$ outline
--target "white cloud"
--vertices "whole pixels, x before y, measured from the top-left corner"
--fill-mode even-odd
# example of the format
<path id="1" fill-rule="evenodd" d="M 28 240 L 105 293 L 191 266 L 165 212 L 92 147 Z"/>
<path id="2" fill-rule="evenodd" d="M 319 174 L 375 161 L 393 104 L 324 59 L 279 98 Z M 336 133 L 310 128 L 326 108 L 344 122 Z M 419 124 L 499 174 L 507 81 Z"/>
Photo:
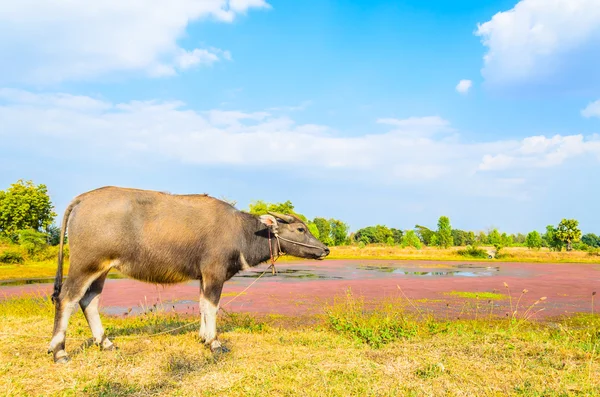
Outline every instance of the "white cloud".
<path id="1" fill-rule="evenodd" d="M 550 138 L 543 136 L 536 136 L 528 137 L 519 142 L 514 142 L 511 148 L 500 153 L 494 154 L 486 154 L 479 165 L 479 170 L 484 171 L 515 169 L 541 168 L 554 167 L 562 164 L 571 158 L 575 158 L 587 154 L 595 155 L 600 160 L 600 140 L 598 136 L 593 136 L 587 140 L 581 135 L 572 135 L 566 136 L 556 135 Z"/>
<path id="2" fill-rule="evenodd" d="M 521 0 L 511 10 L 497 13 L 491 20 L 479 25 L 475 34 L 481 37 L 484 45 L 489 48 L 484 58 L 484 66 L 482 73 L 487 81 L 494 84 L 530 83 L 559 84 L 557 80 L 562 73 L 576 74 L 584 70 L 593 73 L 600 68 L 600 59 L 597 55 L 597 49 L 600 42 L 600 1 L 594 0 Z"/>
<path id="3" fill-rule="evenodd" d="M 28 151 L 49 150 L 89 159 L 93 157 L 123 159 L 159 158 L 191 164 L 266 167 L 274 166 L 296 172 L 314 172 L 323 177 L 334 175 L 388 184 L 451 180 L 456 186 L 472 183 L 474 178 L 487 186 L 492 176 L 482 171 L 504 170 L 509 173 L 500 177 L 510 181 L 522 178 L 520 172 L 524 169 L 537 169 L 557 166 L 571 159 L 590 154 L 600 155 L 600 139 L 596 137 L 585 138 L 580 135 L 544 137 L 536 136 L 517 141 L 502 141 L 465 143 L 458 139 L 447 140 L 447 133 L 452 130 L 448 121 L 438 116 L 397 119 L 379 119 L 379 123 L 392 126 L 388 133 L 345 136 L 327 126 L 314 124 L 298 124 L 290 118 L 272 112 L 253 112 L 214 110 L 199 112 L 187 108 L 183 102 L 137 101 L 114 103 L 100 99 L 56 93 L 34 93 L 18 90 L 2 89 L 0 93 L 0 138 L 8 148 L 28 141 Z M 520 190 L 519 184 L 502 182 L 503 188 Z M 490 190 L 482 187 L 469 186 L 474 192 Z"/>
<path id="4" fill-rule="evenodd" d="M 597 101 L 590 103 L 586 108 L 581 111 L 582 116 L 588 118 L 592 117 L 596 117 L 600 118 L 600 100 L 597 100 Z"/>
<path id="5" fill-rule="evenodd" d="M 97 2 L 66 2 L 30 0 L 0 2 L 0 38 L 0 51 L 3 55 L 4 62 L 0 63 L 0 80 L 45 83 L 92 78 L 113 72 L 130 71 L 142 71 L 151 76 L 171 75 L 183 70 L 201 65 L 209 65 L 222 59 L 231 59 L 229 52 L 209 47 L 186 49 L 180 47 L 177 42 L 184 34 L 186 27 L 191 23 L 209 18 L 221 22 L 232 22 L 238 14 L 246 13 L 250 8 L 269 8 L 265 0 L 176 0 L 167 2 L 160 0 L 133 1 L 108 0 Z"/>
<path id="6" fill-rule="evenodd" d="M 462 94 L 467 94 L 472 86 L 472 81 L 470 80 L 460 80 L 456 87 L 456 91 Z"/>

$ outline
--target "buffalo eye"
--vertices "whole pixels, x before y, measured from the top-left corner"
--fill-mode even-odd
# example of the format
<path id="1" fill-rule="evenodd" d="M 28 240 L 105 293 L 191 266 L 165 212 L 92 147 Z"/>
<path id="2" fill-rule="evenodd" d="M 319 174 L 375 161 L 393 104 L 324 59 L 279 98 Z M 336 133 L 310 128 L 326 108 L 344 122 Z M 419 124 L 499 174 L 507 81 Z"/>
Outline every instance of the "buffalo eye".
<path id="1" fill-rule="evenodd" d="M 301 227 L 297 229 L 298 232 L 303 233 L 306 231 L 304 228 Z"/>

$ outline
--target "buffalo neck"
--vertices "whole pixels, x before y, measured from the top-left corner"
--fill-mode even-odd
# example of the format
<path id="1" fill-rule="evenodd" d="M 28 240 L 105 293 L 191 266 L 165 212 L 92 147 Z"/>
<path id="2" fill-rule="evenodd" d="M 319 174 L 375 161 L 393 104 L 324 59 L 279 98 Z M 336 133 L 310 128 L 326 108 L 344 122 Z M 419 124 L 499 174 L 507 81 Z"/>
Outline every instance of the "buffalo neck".
<path id="1" fill-rule="evenodd" d="M 261 263 L 265 262 L 271 258 L 271 253 L 269 243 L 269 234 L 268 227 L 266 226 L 254 215 L 241 212 L 242 220 L 243 238 L 242 238 L 240 250 L 246 260 L 251 267 L 257 266 Z M 272 235 L 272 243 L 273 255 L 277 255 L 278 252 L 277 243 Z"/>

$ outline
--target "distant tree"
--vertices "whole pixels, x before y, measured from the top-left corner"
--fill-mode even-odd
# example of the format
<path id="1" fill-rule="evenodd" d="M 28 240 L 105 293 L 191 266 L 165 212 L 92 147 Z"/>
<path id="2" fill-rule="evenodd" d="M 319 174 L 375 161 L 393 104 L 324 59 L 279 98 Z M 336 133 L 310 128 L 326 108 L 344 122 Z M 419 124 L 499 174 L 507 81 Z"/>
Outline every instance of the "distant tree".
<path id="1" fill-rule="evenodd" d="M 35 186 L 32 181 L 26 181 L 20 180 L 13 184 L 5 191 L 0 191 L 0 231 L 7 235 L 12 234 L 19 230 L 32 229 L 36 231 L 45 232 L 52 223 L 57 214 L 53 212 L 53 207 L 45 185 L 42 184 Z"/>
<path id="2" fill-rule="evenodd" d="M 349 226 L 341 221 L 334 219 L 329 220 L 331 230 L 330 235 L 334 245 L 339 246 L 347 244 L 348 240 L 348 236 Z"/>
<path id="3" fill-rule="evenodd" d="M 391 228 L 393 240 L 395 245 L 397 245 L 401 244 L 402 241 L 403 231 L 398 229 L 392 228 Z"/>
<path id="4" fill-rule="evenodd" d="M 526 240 L 526 236 L 524 234 L 520 233 L 511 235 L 514 243 L 519 245 L 524 244 Z"/>
<path id="5" fill-rule="evenodd" d="M 487 243 L 492 245 L 501 244 L 502 244 L 502 239 L 501 235 L 498 230 L 495 228 L 488 233 L 487 238 Z"/>
<path id="6" fill-rule="evenodd" d="M 469 233 L 462 230 L 456 229 L 452 229 L 452 233 L 453 245 L 458 246 L 465 246 L 469 244 L 471 244 L 467 241 L 469 240 Z M 474 233 L 473 235 L 473 241 L 474 239 Z"/>
<path id="7" fill-rule="evenodd" d="M 349 229 L 348 225 L 339 220 L 317 217 L 312 221 L 308 220 L 304 215 L 295 211 L 295 207 L 290 200 L 280 203 L 269 203 L 262 200 L 257 200 L 250 203 L 248 212 L 255 215 L 262 215 L 271 212 L 275 212 L 283 214 L 293 215 L 299 218 L 308 226 L 308 230 L 318 239 L 325 244 L 329 246 L 336 245 L 345 245 L 348 241 L 348 233 Z"/>
<path id="8" fill-rule="evenodd" d="M 320 234 L 319 230 L 316 225 L 312 222 L 309 222 L 307 225 L 309 230 L 314 237 L 318 239 L 320 238 Z"/>
<path id="9" fill-rule="evenodd" d="M 489 244 L 488 237 L 484 231 L 480 231 L 477 236 L 476 238 L 478 243 L 481 244 Z"/>
<path id="10" fill-rule="evenodd" d="M 473 231 L 469 231 L 467 234 L 466 239 L 466 245 L 473 245 L 477 242 L 475 234 Z"/>
<path id="11" fill-rule="evenodd" d="M 530 249 L 537 249 L 539 250 L 542 246 L 542 237 L 539 232 L 535 231 L 533 231 L 529 233 L 528 234 L 525 241 L 525 245 Z"/>
<path id="12" fill-rule="evenodd" d="M 552 225 L 548 225 L 546 228 L 546 233 L 542 236 L 543 242 L 550 250 L 560 252 L 562 249 L 564 244 L 557 236 L 557 229 Z"/>
<path id="13" fill-rule="evenodd" d="M 500 245 L 502 245 L 504 247 L 509 247 L 513 245 L 514 243 L 514 242 L 511 235 L 510 237 L 507 233 L 502 233 L 501 237 L 500 238 Z"/>
<path id="14" fill-rule="evenodd" d="M 304 215 L 300 214 L 295 211 L 294 206 L 290 200 L 288 200 L 282 203 L 269 203 L 262 200 L 258 200 L 250 203 L 248 212 L 255 215 L 260 215 L 267 214 L 267 212 L 275 212 L 283 214 L 294 215 L 301 219 L 302 221 L 306 223 L 307 219 Z"/>
<path id="15" fill-rule="evenodd" d="M 376 242 L 382 244 L 386 243 L 389 238 L 393 238 L 393 233 L 391 229 L 384 225 L 376 225 L 375 228 L 375 234 Z"/>
<path id="16" fill-rule="evenodd" d="M 452 230 L 449 218 L 446 216 L 441 216 L 438 221 L 438 228 L 437 232 L 438 244 L 440 247 L 447 248 L 453 245 Z"/>
<path id="17" fill-rule="evenodd" d="M 387 244 L 389 238 L 393 239 L 398 233 L 395 234 L 393 230 L 383 225 L 377 225 L 375 226 L 369 226 L 365 228 L 360 229 L 354 234 L 355 241 L 361 241 L 365 244 Z"/>
<path id="18" fill-rule="evenodd" d="M 375 243 L 376 241 L 376 237 L 375 228 L 372 226 L 367 226 L 369 227 L 362 228 L 357 231 L 353 234 L 353 239 L 357 242 L 361 242 L 366 245 L 368 244 Z"/>
<path id="19" fill-rule="evenodd" d="M 60 231 L 61 231 L 59 227 L 54 225 L 52 225 L 47 228 L 47 232 L 48 238 L 47 236 L 47 241 L 49 245 L 54 246 L 58 245 L 60 241 Z"/>
<path id="20" fill-rule="evenodd" d="M 47 234 L 31 229 L 26 229 L 24 230 L 20 230 L 17 232 L 19 245 L 24 249 L 25 249 L 30 256 L 38 253 L 47 247 Z"/>
<path id="21" fill-rule="evenodd" d="M 331 224 L 326 218 L 317 217 L 312 220 L 319 232 L 319 240 L 326 245 L 330 246 L 334 245 L 334 241 L 331 237 Z"/>
<path id="22" fill-rule="evenodd" d="M 433 236 L 434 232 L 425 226 L 417 225 L 415 227 L 415 232 L 417 236 L 421 241 L 423 243 L 426 245 L 430 245 L 431 243 L 431 237 Z"/>
<path id="23" fill-rule="evenodd" d="M 581 239 L 582 242 L 587 245 L 591 247 L 600 248 L 600 237 L 592 233 L 588 233 L 584 235 L 583 235 Z"/>
<path id="24" fill-rule="evenodd" d="M 431 237 L 430 242 L 430 246 L 435 246 L 439 247 L 440 245 L 439 238 L 437 233 L 434 233 Z"/>
<path id="25" fill-rule="evenodd" d="M 403 234 L 402 241 L 402 247 L 413 247 L 418 249 L 422 249 L 422 244 L 420 239 L 413 230 L 408 230 Z"/>
<path id="26" fill-rule="evenodd" d="M 566 246 L 567 251 L 572 251 L 572 244 L 579 241 L 582 235 L 581 231 L 578 227 L 578 221 L 574 219 L 562 219 L 557 228 L 555 234 L 557 239 L 563 242 Z"/>

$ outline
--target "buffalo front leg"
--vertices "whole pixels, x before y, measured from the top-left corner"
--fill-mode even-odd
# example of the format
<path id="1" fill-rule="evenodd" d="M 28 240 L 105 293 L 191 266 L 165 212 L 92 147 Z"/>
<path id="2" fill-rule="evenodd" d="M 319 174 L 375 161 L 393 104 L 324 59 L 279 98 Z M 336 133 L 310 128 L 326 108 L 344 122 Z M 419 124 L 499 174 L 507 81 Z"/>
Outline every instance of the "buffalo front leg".
<path id="1" fill-rule="evenodd" d="M 216 352 L 222 352 L 222 347 L 217 338 L 217 333 L 216 322 L 222 288 L 223 288 L 223 282 L 215 281 L 204 278 L 201 281 L 200 301 L 201 323 L 199 335 L 201 340 L 210 347 L 211 351 Z"/>
<path id="2" fill-rule="evenodd" d="M 95 342 L 102 350 L 113 350 L 115 347 L 113 343 L 106 337 L 101 321 L 98 308 L 99 306 L 100 296 L 108 273 L 104 273 L 92 283 L 87 291 L 79 303 L 90 328 Z"/>

